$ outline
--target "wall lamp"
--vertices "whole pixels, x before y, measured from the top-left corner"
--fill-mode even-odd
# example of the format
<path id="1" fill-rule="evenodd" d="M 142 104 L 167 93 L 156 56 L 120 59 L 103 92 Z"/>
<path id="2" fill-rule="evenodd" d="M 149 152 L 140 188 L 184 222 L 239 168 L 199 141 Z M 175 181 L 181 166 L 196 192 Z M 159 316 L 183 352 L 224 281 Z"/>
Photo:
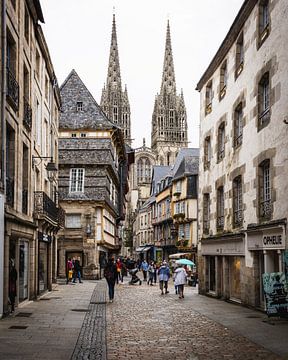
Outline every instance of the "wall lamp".
<path id="1" fill-rule="evenodd" d="M 40 162 L 45 159 L 49 159 L 50 160 L 45 167 L 47 171 L 48 175 L 48 179 L 51 181 L 55 180 L 56 174 L 58 170 L 56 166 L 55 162 L 53 162 L 53 157 L 46 157 L 36 156 L 32 156 L 32 165 L 34 169 L 35 165 L 35 159 L 40 159 Z M 38 163 L 37 165 L 39 165 Z"/>

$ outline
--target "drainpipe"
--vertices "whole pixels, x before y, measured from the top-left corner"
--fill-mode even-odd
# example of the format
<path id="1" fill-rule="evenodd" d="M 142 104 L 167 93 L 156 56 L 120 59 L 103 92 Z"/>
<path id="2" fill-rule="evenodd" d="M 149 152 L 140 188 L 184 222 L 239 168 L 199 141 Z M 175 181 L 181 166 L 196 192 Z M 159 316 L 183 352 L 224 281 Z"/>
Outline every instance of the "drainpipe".
<path id="1" fill-rule="evenodd" d="M 1 13 L 1 87 L 1 143 L 1 165 L 0 182 L 2 182 L 2 189 L 0 189 L 0 318 L 3 318 L 4 308 L 4 245 L 4 206 L 5 198 L 6 178 L 5 174 L 6 172 L 5 149 L 6 144 L 5 139 L 6 128 L 5 123 L 5 113 L 6 91 L 6 0 L 2 0 Z"/>

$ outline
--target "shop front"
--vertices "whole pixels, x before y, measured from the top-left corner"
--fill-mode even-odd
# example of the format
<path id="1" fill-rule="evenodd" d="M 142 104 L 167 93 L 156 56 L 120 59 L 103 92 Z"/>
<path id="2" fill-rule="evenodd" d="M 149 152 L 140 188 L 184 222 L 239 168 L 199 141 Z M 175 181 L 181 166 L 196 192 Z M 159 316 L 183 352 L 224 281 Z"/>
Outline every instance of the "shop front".
<path id="1" fill-rule="evenodd" d="M 41 294 L 49 289 L 49 283 L 48 279 L 49 269 L 49 249 L 51 245 L 52 240 L 51 236 L 45 233 L 39 232 L 38 233 L 38 294 Z"/>
<path id="2" fill-rule="evenodd" d="M 199 289 L 200 293 L 209 294 L 213 296 L 233 300 L 231 301 L 241 302 L 241 287 L 245 285 L 241 283 L 242 270 L 245 266 L 245 257 L 244 234 L 237 234 L 233 235 L 229 234 L 229 236 L 213 237 L 202 239 L 201 244 L 201 254 L 204 258 L 204 281 Z"/>
<path id="3" fill-rule="evenodd" d="M 274 222 L 274 225 L 266 225 L 251 227 L 247 229 L 247 239 L 248 249 L 251 253 L 254 261 L 254 266 L 257 271 L 255 271 L 256 276 L 254 280 L 256 289 L 255 300 L 255 306 L 258 306 L 264 309 L 265 305 L 263 288 L 262 277 L 265 272 L 266 274 L 280 272 L 285 272 L 284 256 L 286 247 L 286 227 L 284 222 Z"/>

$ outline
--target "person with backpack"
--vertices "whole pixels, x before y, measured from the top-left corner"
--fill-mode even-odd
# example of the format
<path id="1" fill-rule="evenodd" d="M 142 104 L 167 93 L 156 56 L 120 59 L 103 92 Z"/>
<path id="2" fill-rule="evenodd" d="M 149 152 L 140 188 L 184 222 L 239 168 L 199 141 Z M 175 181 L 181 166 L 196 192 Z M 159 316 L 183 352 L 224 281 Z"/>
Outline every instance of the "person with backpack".
<path id="1" fill-rule="evenodd" d="M 112 302 L 113 302 L 114 298 L 114 293 L 115 283 L 118 275 L 117 270 L 117 268 L 113 257 L 112 257 L 110 258 L 109 258 L 104 270 L 104 276 L 106 279 L 108 285 L 109 297 L 109 301 Z"/>

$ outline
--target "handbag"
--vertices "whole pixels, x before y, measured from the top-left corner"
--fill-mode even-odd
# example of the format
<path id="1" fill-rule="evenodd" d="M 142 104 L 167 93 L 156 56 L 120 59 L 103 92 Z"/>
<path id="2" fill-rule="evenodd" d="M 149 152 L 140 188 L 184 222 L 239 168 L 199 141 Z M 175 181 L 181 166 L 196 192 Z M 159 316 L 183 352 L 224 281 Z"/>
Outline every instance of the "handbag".
<path id="1" fill-rule="evenodd" d="M 69 280 L 71 280 L 73 275 L 73 270 L 69 270 L 68 275 Z"/>

